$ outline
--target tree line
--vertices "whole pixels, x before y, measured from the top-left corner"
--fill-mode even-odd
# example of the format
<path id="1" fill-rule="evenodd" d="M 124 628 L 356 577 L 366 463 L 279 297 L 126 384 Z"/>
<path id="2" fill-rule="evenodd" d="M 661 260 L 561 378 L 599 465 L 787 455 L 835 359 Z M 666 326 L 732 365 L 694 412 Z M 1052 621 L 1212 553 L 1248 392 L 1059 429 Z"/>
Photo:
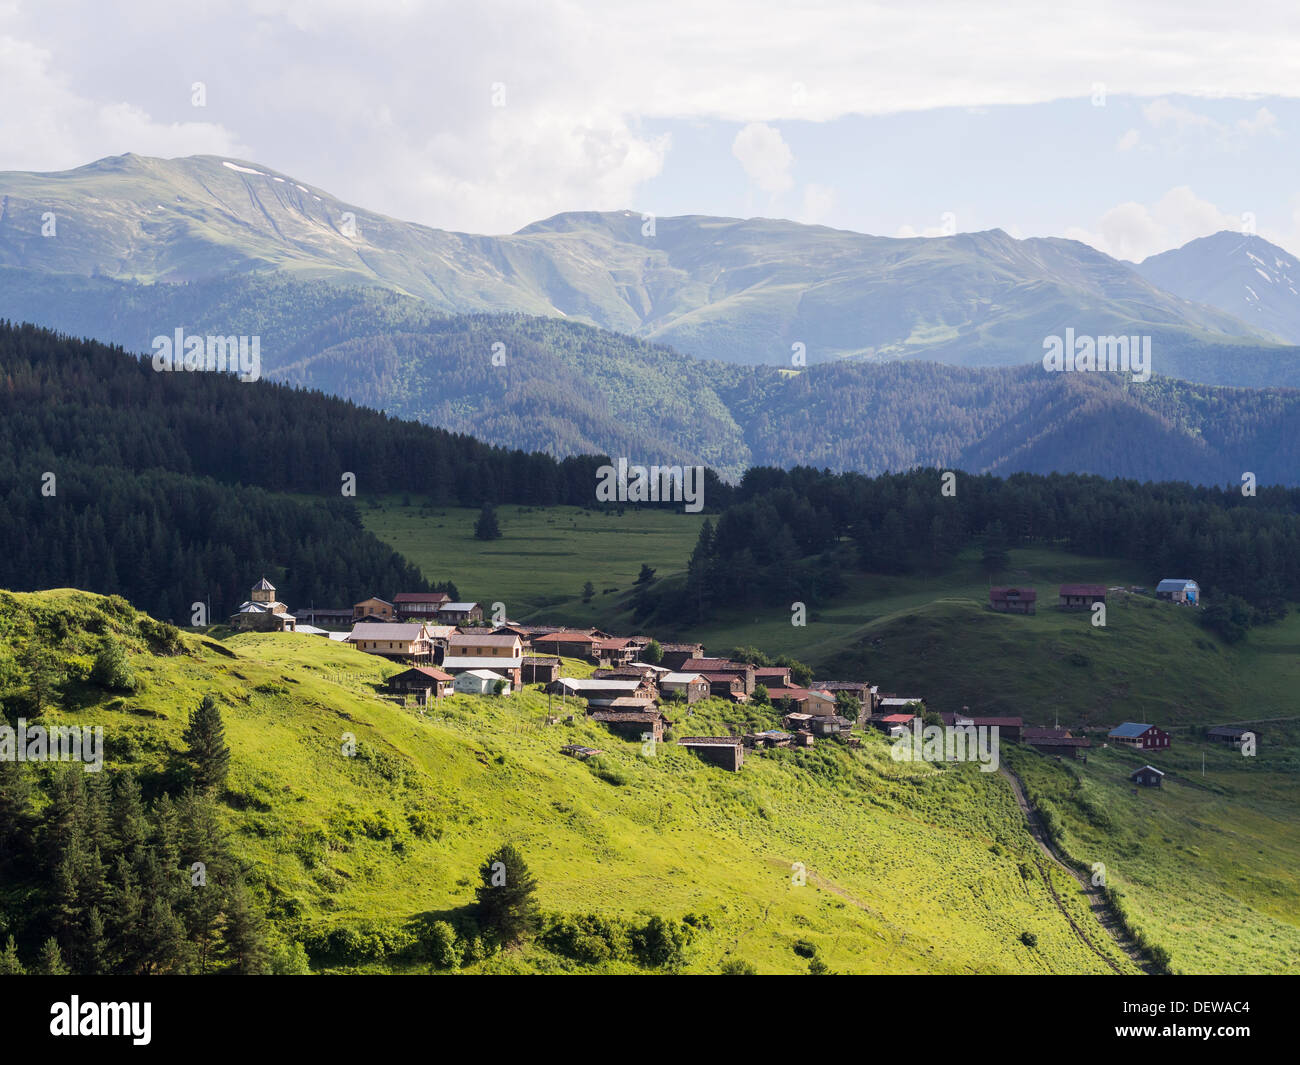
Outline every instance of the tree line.
<path id="1" fill-rule="evenodd" d="M 246 384 L 217 373 L 155 373 L 146 361 L 109 346 L 75 340 L 43 329 L 0 322 L 0 453 L 12 458 L 0 468 L 0 587 L 23 590 L 68 586 L 125 597 L 156 616 L 189 625 L 193 602 L 212 603 L 210 622 L 222 618 L 244 599 L 252 579 L 264 574 L 294 598 L 290 606 L 348 604 L 375 592 L 455 590 L 451 580 L 430 580 L 364 529 L 355 502 L 390 492 L 414 493 L 431 505 L 593 505 L 599 455 L 566 459 L 489 447 L 470 437 L 400 420 L 325 395 L 264 382 Z M 289 493 L 321 497 L 321 502 L 292 498 Z M 724 494 L 712 474 L 713 498 Z M 343 495 L 350 479 L 356 495 Z"/>
<path id="2" fill-rule="evenodd" d="M 1167 576 L 1196 579 L 1216 613 L 1206 614 L 1213 623 L 1225 608 L 1234 624 L 1248 624 L 1283 616 L 1289 602 L 1300 600 L 1300 490 L 1261 486 L 1256 494 L 1177 483 L 1143 483 L 1080 475 L 1018 474 L 1005 478 L 956 472 L 946 495 L 944 471 L 933 469 L 873 477 L 800 468 L 789 470 L 750 469 L 717 519 L 705 521 L 686 567 L 685 586 L 663 588 L 647 601 L 641 615 L 672 616 L 692 624 L 709 618 L 720 606 L 778 600 L 819 605 L 843 590 L 845 576 L 857 572 L 896 574 L 940 573 L 950 568 L 964 549 L 977 548 L 990 577 L 996 579 L 1011 547 L 1051 546 L 1081 555 L 1127 559 L 1143 567 L 1151 584 Z"/>

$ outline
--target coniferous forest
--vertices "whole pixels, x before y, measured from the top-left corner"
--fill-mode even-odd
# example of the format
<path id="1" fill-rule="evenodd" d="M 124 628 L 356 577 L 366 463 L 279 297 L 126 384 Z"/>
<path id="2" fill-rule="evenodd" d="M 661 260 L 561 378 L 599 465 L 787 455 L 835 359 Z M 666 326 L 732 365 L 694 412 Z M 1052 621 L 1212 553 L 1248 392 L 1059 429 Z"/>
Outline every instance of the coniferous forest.
<path id="1" fill-rule="evenodd" d="M 315 392 L 209 373 L 155 373 L 149 363 L 112 347 L 70 339 L 35 327 L 6 325 L 0 329 L 0 452 L 11 458 L 0 473 L 1 586 L 21 590 L 67 585 L 124 597 L 158 617 L 184 621 L 192 603 L 210 597 L 216 613 L 242 598 L 251 573 L 264 573 L 292 588 L 295 602 L 348 603 L 379 590 L 453 588 L 452 574 L 422 574 L 363 528 L 356 502 L 370 495 L 404 492 L 435 505 L 595 505 L 596 470 L 606 456 L 564 458 L 491 447 L 469 437 L 397 419 Z M 1238 598 L 1255 621 L 1276 616 L 1285 601 L 1300 599 L 1300 490 L 1266 485 L 1249 492 L 1172 483 L 1154 484 L 1077 475 L 958 475 L 954 494 L 944 496 L 938 469 L 870 477 L 801 469 L 750 468 L 735 487 L 706 470 L 705 507 L 715 513 L 686 567 L 687 592 L 671 581 L 641 597 L 640 615 L 704 620 L 714 602 L 750 602 L 759 591 L 819 603 L 841 591 L 845 573 L 942 571 L 967 546 L 1055 544 L 1081 554 L 1126 558 L 1143 564 L 1155 579 L 1194 573 L 1212 599 Z M 347 474 L 355 478 L 356 496 L 340 491 Z"/>
<path id="2" fill-rule="evenodd" d="M 385 493 L 411 493 L 436 506 L 497 503 L 594 505 L 595 469 L 604 457 L 565 459 L 489 447 L 469 437 L 395 419 L 318 393 L 211 373 L 156 373 L 148 362 L 107 346 L 81 342 L 33 327 L 0 325 L 0 517 L 0 586 L 16 590 L 68 586 L 121 595 L 158 617 L 188 622 L 191 603 L 211 598 L 215 615 L 243 599 L 249 582 L 262 572 L 291 590 L 295 603 L 351 603 L 378 590 L 428 590 L 426 577 L 363 529 L 356 504 Z M 309 494 L 330 502 L 298 502 L 286 493 Z M 355 483 L 355 495 L 344 495 L 345 480 Z"/>
<path id="3" fill-rule="evenodd" d="M 955 476 L 950 496 L 943 493 L 943 470 L 920 470 L 872 478 L 800 468 L 786 471 L 750 469 L 719 516 L 705 524 L 687 566 L 686 590 L 666 589 L 645 599 L 642 616 L 663 616 L 680 609 L 690 623 L 706 620 L 716 604 L 754 603 L 771 596 L 822 604 L 844 588 L 844 575 L 855 570 L 889 574 L 942 572 L 969 546 L 1002 553 L 1012 546 L 1055 545 L 1080 555 L 1126 558 L 1146 567 L 1152 584 L 1164 577 L 1194 575 L 1209 598 L 1208 623 L 1234 635 L 1238 626 L 1280 618 L 1288 601 L 1300 600 L 1300 490 L 1261 486 L 1254 494 L 1175 483 L 1151 484 L 1074 475 Z M 1235 624 L 1219 618 L 1224 608 L 1236 616 Z"/>

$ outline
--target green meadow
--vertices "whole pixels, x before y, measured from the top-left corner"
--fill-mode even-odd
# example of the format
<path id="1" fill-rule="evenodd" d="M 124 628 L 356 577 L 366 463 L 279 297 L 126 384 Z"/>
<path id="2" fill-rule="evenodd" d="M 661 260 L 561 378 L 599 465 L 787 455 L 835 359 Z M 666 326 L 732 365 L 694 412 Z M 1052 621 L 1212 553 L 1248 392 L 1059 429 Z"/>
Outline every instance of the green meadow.
<path id="1" fill-rule="evenodd" d="M 0 675 L 12 679 L 14 659 L 31 640 L 48 640 L 68 665 L 61 709 L 48 711 L 44 723 L 104 725 L 109 769 L 132 766 L 152 795 L 172 778 L 187 715 L 205 693 L 213 693 L 222 709 L 234 763 L 222 800 L 231 836 L 279 936 L 315 944 L 342 930 L 357 932 L 362 943 L 400 940 L 399 931 L 422 917 L 456 915 L 471 904 L 479 863 L 504 840 L 518 844 L 540 881 L 540 902 L 548 913 L 691 918 L 697 930 L 683 966 L 689 972 L 716 972 L 725 961 L 741 959 L 762 972 L 808 972 L 808 944 L 833 972 L 969 972 L 1100 973 L 1133 968 L 1089 917 L 1084 898 L 1064 873 L 1049 874 L 1068 911 L 1091 935 L 1081 940 L 1057 908 L 1030 857 L 1034 850 L 1004 780 L 974 767 L 895 763 L 882 737 L 868 736 L 859 750 L 826 740 L 813 749 L 754 754 L 736 775 L 706 765 L 669 741 L 648 754 L 577 715 L 572 723 L 546 724 L 547 698 L 535 689 L 501 699 L 455 696 L 426 714 L 379 697 L 376 688 L 394 666 L 322 638 L 295 635 L 181 636 L 182 654 L 153 653 L 138 624 L 95 595 L 58 591 L 4 596 Z M 534 943 L 473 963 L 473 971 L 627 971 L 631 963 L 583 964 Z M 139 684 L 130 695 L 105 693 L 86 680 L 93 648 L 106 632 L 125 643 Z M 774 723 L 769 713 L 711 702 L 671 711 L 677 736 Z M 427 966 L 399 951 L 360 947 L 354 956 L 316 958 L 320 971 L 423 971 Z M 604 754 L 586 763 L 560 753 L 567 742 L 599 748 Z M 10 904 L 27 886 L 6 885 L 3 902 Z"/>
<path id="2" fill-rule="evenodd" d="M 1035 585 L 1040 609 L 1033 616 L 995 614 L 987 606 L 988 580 L 972 550 L 948 572 L 930 576 L 851 575 L 847 590 L 832 602 L 809 610 L 805 626 L 792 625 L 791 604 L 773 602 L 745 609 L 721 607 L 716 618 L 697 628 L 654 624 L 655 636 L 700 639 L 709 651 L 724 654 L 739 645 L 806 661 L 824 678 L 865 679 L 900 694 L 921 693 L 935 709 L 1018 715 L 1037 723 L 1102 724 L 1137 717 L 1170 725 L 1217 723 L 1290 714 L 1300 682 L 1300 615 L 1254 631 L 1242 644 L 1229 646 L 1197 625 L 1195 612 L 1138 595 L 1111 594 L 1104 628 L 1093 626 L 1090 613 L 1058 610 L 1055 589 L 1062 583 L 1101 583 L 1109 587 L 1152 586 L 1151 577 L 1125 562 L 1037 548 L 1012 550 L 1010 566 L 997 583 Z M 646 509 L 617 515 L 569 509 L 501 508 L 502 540 L 483 542 L 472 537 L 477 510 L 446 508 L 425 512 L 390 499 L 382 507 L 362 508 L 367 527 L 437 579 L 452 579 L 466 598 L 505 603 L 513 619 L 576 625 L 597 625 L 622 634 L 640 629 L 631 614 L 632 585 L 643 561 L 655 568 L 658 580 L 680 581 L 703 518 Z M 581 588 L 590 579 L 598 592 L 589 604 L 581 603 Z"/>
<path id="3" fill-rule="evenodd" d="M 1089 751 L 1088 763 L 1052 760 L 1021 752 L 1011 760 L 1035 803 L 1047 813 L 1067 854 L 1090 869 L 1102 862 L 1107 882 L 1132 930 L 1169 952 L 1171 972 L 1300 973 L 1300 790 L 1300 722 L 1260 725 L 1260 745 L 1254 758 L 1206 741 L 1200 736 L 1177 736 L 1170 750 L 1154 755 L 1111 747 Z M 1150 762 L 1167 773 L 1160 788 L 1136 788 L 1127 778 L 1137 768 Z"/>
<path id="4" fill-rule="evenodd" d="M 629 592 L 644 562 L 664 576 L 683 569 L 696 541 L 705 516 L 676 514 L 661 510 L 629 508 L 622 514 L 571 507 L 502 506 L 496 510 L 502 537 L 492 541 L 478 541 L 473 534 L 478 509 L 406 505 L 391 497 L 380 506 L 360 508 L 366 528 L 415 563 L 431 581 L 453 580 L 463 597 L 485 603 L 504 602 L 512 620 L 557 616 L 567 623 L 597 625 L 608 619 L 614 606 Z M 582 603 L 582 591 L 589 580 L 598 592 L 590 605 Z"/>
<path id="5" fill-rule="evenodd" d="M 1138 595 L 1111 594 L 1104 628 L 1092 625 L 1090 614 L 1056 609 L 1055 586 L 1068 582 L 1151 586 L 1151 577 L 1122 562 L 1036 549 L 1012 551 L 1010 568 L 997 582 L 1031 584 L 1040 592 L 1035 616 L 998 615 L 986 607 L 988 581 L 971 552 L 949 573 L 931 577 L 854 575 L 845 594 L 809 613 L 807 626 L 792 626 L 788 604 L 727 611 L 705 626 L 673 633 L 700 639 L 715 653 L 745 644 L 808 661 L 823 678 L 866 679 L 899 694 L 923 694 L 935 709 L 1021 716 L 1033 723 L 1096 727 L 1131 719 L 1157 722 L 1173 732 L 1174 747 L 1155 757 L 1096 746 L 1086 766 L 1014 751 L 1011 759 L 1033 797 L 1049 811 L 1065 852 L 1084 865 L 1103 862 L 1118 905 L 1143 939 L 1168 951 L 1175 972 L 1283 972 L 1300 970 L 1300 787 L 1300 716 L 1294 696 L 1300 688 L 1300 614 L 1252 631 L 1244 642 L 1229 646 L 1197 625 L 1195 612 Z M 629 559 L 618 591 L 598 596 L 590 606 L 560 600 L 538 615 L 632 632 L 626 582 L 640 562 Z M 1264 740 L 1255 760 L 1207 743 L 1202 730 L 1211 724 L 1257 722 Z M 1127 775 L 1148 759 L 1169 773 L 1164 789 L 1134 793 Z M 678 562 L 660 565 L 659 577 L 678 580 L 697 528 L 693 519 L 676 547 Z M 512 521 L 514 536 L 523 540 L 554 533 L 522 513 Z M 399 547 L 416 561 L 431 548 L 413 524 Z M 464 571 L 475 572 L 484 546 L 470 537 L 455 548 L 472 556 Z M 682 516 L 629 514 L 613 522 L 679 522 Z M 500 571 L 501 598 L 512 594 L 507 571 Z M 563 587 L 575 578 L 550 574 Z"/>

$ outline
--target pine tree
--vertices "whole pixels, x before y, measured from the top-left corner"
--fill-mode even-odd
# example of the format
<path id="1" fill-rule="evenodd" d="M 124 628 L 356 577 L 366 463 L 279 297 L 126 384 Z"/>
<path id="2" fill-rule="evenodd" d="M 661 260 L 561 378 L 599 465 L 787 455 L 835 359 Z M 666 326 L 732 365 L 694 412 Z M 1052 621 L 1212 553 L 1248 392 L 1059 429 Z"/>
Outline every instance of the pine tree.
<path id="1" fill-rule="evenodd" d="M 519 851 L 508 842 L 487 858 L 480 870 L 481 884 L 476 890 L 480 926 L 504 945 L 510 945 L 522 939 L 536 927 L 539 915 L 536 897 L 537 884 Z"/>
<path id="2" fill-rule="evenodd" d="M 105 925 L 97 906 L 92 906 L 88 914 L 85 932 L 79 947 L 80 962 L 79 972 L 89 975 L 100 975 L 110 972 L 111 966 L 109 958 L 110 946 L 106 933 Z"/>
<path id="3" fill-rule="evenodd" d="M 711 521 L 706 519 L 701 527 L 696 546 L 688 562 L 687 577 L 688 616 L 691 621 L 702 622 L 708 618 L 713 594 L 712 583 L 714 575 L 714 531 Z"/>
<path id="4" fill-rule="evenodd" d="M 209 694 L 204 696 L 198 708 L 193 711 L 183 737 L 187 745 L 186 755 L 193 766 L 193 776 L 196 786 L 204 790 L 211 790 L 224 784 L 229 770 L 230 750 L 225 741 L 224 726 L 220 712 L 213 697 Z"/>
<path id="5" fill-rule="evenodd" d="M 9 935 L 5 948 L 0 954 L 0 976 L 15 975 L 26 975 L 26 970 L 22 965 L 17 952 L 14 937 Z"/>
<path id="6" fill-rule="evenodd" d="M 27 764 L 0 759 L 0 871 L 25 860 L 35 848 L 34 832 L 36 823 L 33 806 L 32 777 Z"/>
<path id="7" fill-rule="evenodd" d="M 240 974 L 261 974 L 268 971 L 269 953 L 265 932 L 265 922 L 254 898 L 240 879 L 236 879 L 227 894 L 225 915 L 226 919 L 225 938 L 229 972 Z"/>
<path id="8" fill-rule="evenodd" d="M 64 672 L 53 651 L 41 641 L 31 641 L 21 655 L 21 664 L 27 675 L 27 693 L 32 705 L 32 716 L 37 717 L 52 704 L 58 686 L 63 680 Z"/>
<path id="9" fill-rule="evenodd" d="M 33 973 L 37 975 L 59 976 L 68 975 L 70 971 L 65 963 L 57 941 L 53 936 L 45 941 Z"/>
<path id="10" fill-rule="evenodd" d="M 123 771 L 116 777 L 110 809 L 111 828 L 118 854 L 124 855 L 132 865 L 139 861 L 148 838 L 149 824 L 143 808 L 139 783 L 134 774 L 129 771 Z"/>
<path id="11" fill-rule="evenodd" d="M 498 522 L 494 508 L 491 503 L 484 503 L 480 515 L 475 524 L 474 531 L 475 537 L 480 540 L 493 540 L 501 538 L 502 534 Z"/>
<path id="12" fill-rule="evenodd" d="M 996 520 L 987 527 L 983 543 L 982 566 L 988 574 L 993 575 L 1006 569 L 1010 562 L 1006 532 L 1001 522 Z"/>

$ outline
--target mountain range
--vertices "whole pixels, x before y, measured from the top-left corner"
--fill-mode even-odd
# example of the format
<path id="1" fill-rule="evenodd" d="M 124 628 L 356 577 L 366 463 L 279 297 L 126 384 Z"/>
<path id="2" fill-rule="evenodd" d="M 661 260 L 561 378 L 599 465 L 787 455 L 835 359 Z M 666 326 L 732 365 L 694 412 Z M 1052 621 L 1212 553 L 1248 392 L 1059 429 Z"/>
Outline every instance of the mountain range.
<path id="1" fill-rule="evenodd" d="M 264 375 L 506 446 L 558 455 L 601 453 L 651 461 L 702 463 L 733 479 L 751 465 L 807 465 L 870 473 L 936 464 L 997 473 L 1058 471 L 1221 484 L 1251 470 L 1263 481 L 1296 483 L 1300 350 L 1277 342 L 1288 328 L 1284 299 L 1257 306 L 1231 302 L 1236 282 L 1214 286 L 1196 280 L 1270 263 L 1272 298 L 1287 286 L 1293 258 L 1258 238 L 1207 238 L 1134 267 L 1071 240 L 1017 240 L 1000 231 L 904 241 L 776 221 L 688 217 L 648 220 L 629 212 L 561 215 L 502 238 L 454 234 L 387 219 L 249 162 L 203 157 L 164 161 L 128 155 L 58 174 L 0 173 L 0 314 L 145 352 L 159 333 L 259 335 Z M 1070 327 L 1080 333 L 1152 335 L 1154 379 L 1141 385 L 1122 375 L 1044 374 L 1040 364 L 1043 337 Z M 793 344 L 805 344 L 808 366 L 791 365 Z"/>
<path id="2" fill-rule="evenodd" d="M 1256 235 L 1225 231 L 1191 241 L 1184 246 L 1147 258 L 1134 268 L 1147 280 L 1170 293 L 1232 315 L 1260 330 L 1296 345 L 1300 342 L 1300 259 Z"/>
<path id="3" fill-rule="evenodd" d="M 564 213 L 501 237 L 453 233 L 393 219 L 338 199 L 323 190 L 249 161 L 203 156 L 164 160 L 127 154 L 59 173 L 0 173 L 0 264 L 42 272 L 176 283 L 270 270 L 296 277 L 377 286 L 417 298 L 444 313 L 515 312 L 572 319 L 724 362 L 793 366 L 859 355 L 880 360 L 918 357 L 958 365 L 1016 365 L 1040 360 L 1043 338 L 1073 327 L 1079 335 L 1142 334 L 1155 337 L 1159 373 L 1183 377 L 1182 349 L 1209 343 L 1235 348 L 1234 361 L 1254 361 L 1281 340 L 1273 319 L 1236 304 L 1231 311 L 1158 287 L 1146 274 L 1079 242 L 1053 238 L 1016 239 L 999 230 L 931 238 L 886 238 L 779 220 L 678 216 L 653 219 L 630 211 Z"/>

